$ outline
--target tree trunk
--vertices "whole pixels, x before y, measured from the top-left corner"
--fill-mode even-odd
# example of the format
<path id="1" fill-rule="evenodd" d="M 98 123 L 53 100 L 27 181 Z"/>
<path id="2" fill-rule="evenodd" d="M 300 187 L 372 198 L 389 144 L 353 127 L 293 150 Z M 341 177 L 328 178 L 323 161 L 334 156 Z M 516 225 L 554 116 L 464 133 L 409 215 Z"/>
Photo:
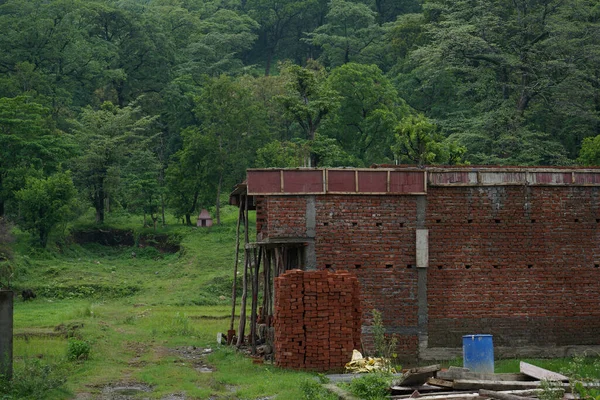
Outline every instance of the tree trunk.
<path id="1" fill-rule="evenodd" d="M 40 243 L 40 244 L 42 248 L 46 248 L 48 240 L 49 234 L 48 230 L 42 228 L 39 233 Z"/>
<path id="2" fill-rule="evenodd" d="M 192 225 L 191 220 L 191 214 L 196 212 L 197 205 L 199 194 L 199 193 L 197 190 L 194 194 L 193 202 L 190 208 L 186 214 L 186 221 L 187 225 L 191 226 Z"/>
<path id="3" fill-rule="evenodd" d="M 164 227 L 166 226 L 165 213 L 165 203 L 164 194 L 161 194 L 161 208 L 162 222 L 162 226 Z"/>
<path id="4" fill-rule="evenodd" d="M 104 190 L 100 189 L 95 195 L 93 199 L 93 205 L 95 209 L 96 213 L 96 224 L 100 224 L 104 223 Z"/>
<path id="5" fill-rule="evenodd" d="M 216 215 L 216 224 L 219 225 L 221 224 L 220 217 L 220 202 L 221 188 L 222 184 L 223 172 L 221 171 L 219 175 L 218 186 L 217 185 L 216 205 L 215 203 L 216 209 L 215 213 Z"/>
<path id="6" fill-rule="evenodd" d="M 5 212 L 5 202 L 3 198 L 0 198 L 0 218 L 4 216 Z M 0 174 L 0 188 L 2 188 L 2 177 Z"/>
<path id="7" fill-rule="evenodd" d="M 269 76 L 272 63 L 274 49 L 269 48 L 271 49 L 268 49 L 266 64 L 265 69 L 265 76 Z"/>

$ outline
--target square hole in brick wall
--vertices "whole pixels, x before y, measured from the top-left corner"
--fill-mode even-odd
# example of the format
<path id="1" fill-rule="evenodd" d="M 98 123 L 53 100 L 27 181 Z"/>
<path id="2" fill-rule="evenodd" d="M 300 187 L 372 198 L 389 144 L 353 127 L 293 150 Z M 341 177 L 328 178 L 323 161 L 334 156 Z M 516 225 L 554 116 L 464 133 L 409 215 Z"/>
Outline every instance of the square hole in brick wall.
<path id="1" fill-rule="evenodd" d="M 533 264 L 528 264 L 527 267 L 529 269 L 533 268 Z"/>
<path id="2" fill-rule="evenodd" d="M 403 222 L 399 224 L 401 226 L 399 227 L 404 227 L 404 223 Z"/>
<path id="3" fill-rule="evenodd" d="M 493 268 L 496 269 L 500 269 L 500 266 L 498 265 L 493 265 Z"/>
<path id="4" fill-rule="evenodd" d="M 323 225 L 324 226 L 329 226 L 329 223 L 328 222 L 324 222 Z"/>
<path id="5" fill-rule="evenodd" d="M 439 265 L 437 266 L 438 270 L 442 270 L 443 268 L 443 266 L 441 265 Z"/>
<path id="6" fill-rule="evenodd" d="M 381 222 L 377 222 L 376 225 L 376 227 L 382 227 L 382 223 Z"/>
<path id="7" fill-rule="evenodd" d="M 574 222 L 578 223 L 580 221 L 577 217 L 576 219 L 575 217 Z"/>
<path id="8" fill-rule="evenodd" d="M 501 222 L 501 220 L 499 219 L 495 219 L 495 223 L 497 223 L 497 224 Z"/>
<path id="9" fill-rule="evenodd" d="M 436 223 L 440 223 L 443 221 L 440 219 L 436 219 Z"/>
<path id="10" fill-rule="evenodd" d="M 353 266 L 357 269 L 360 269 L 361 268 L 361 264 L 356 264 Z"/>
<path id="11" fill-rule="evenodd" d="M 473 219 L 469 219 L 468 218 L 467 223 L 471 224 L 473 221 Z"/>
<path id="12" fill-rule="evenodd" d="M 330 269 L 332 266 L 332 264 L 325 264 L 325 268 L 328 269 Z"/>
<path id="13" fill-rule="evenodd" d="M 415 266 L 412 264 L 407 264 L 406 268 L 409 269 L 411 269 Z"/>
<path id="14" fill-rule="evenodd" d="M 465 265 L 465 269 L 471 269 L 471 265 Z"/>
<path id="15" fill-rule="evenodd" d="M 352 222 L 352 226 L 355 227 L 359 224 L 356 222 Z"/>
<path id="16" fill-rule="evenodd" d="M 389 269 L 393 268 L 393 264 L 385 264 L 385 268 L 388 269 Z"/>
<path id="17" fill-rule="evenodd" d="M 536 223 L 536 219 L 531 219 L 531 223 Z"/>

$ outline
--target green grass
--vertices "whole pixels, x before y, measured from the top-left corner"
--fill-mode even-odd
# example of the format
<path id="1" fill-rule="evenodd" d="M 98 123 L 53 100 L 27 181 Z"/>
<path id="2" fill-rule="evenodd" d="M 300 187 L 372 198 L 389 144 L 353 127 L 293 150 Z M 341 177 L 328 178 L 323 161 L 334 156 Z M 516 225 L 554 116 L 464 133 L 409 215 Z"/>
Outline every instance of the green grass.
<path id="1" fill-rule="evenodd" d="M 162 254 L 154 250 L 125 247 L 108 247 L 95 244 L 80 245 L 72 243 L 64 236 L 56 235 L 46 251 L 31 247 L 28 234 L 16 230 L 15 256 L 16 268 L 13 286 L 16 290 L 31 288 L 39 295 L 33 302 L 16 301 L 14 312 L 15 340 L 15 375 L 22 376 L 35 368 L 41 381 L 50 372 L 68 378 L 60 387 L 30 394 L 25 387 L 11 398 L 69 399 L 81 392 L 98 397 L 106 385 L 122 383 L 142 383 L 151 386 L 152 391 L 144 395 L 157 399 L 170 394 L 185 393 L 187 399 L 250 399 L 277 394 L 278 399 L 302 399 L 301 382 L 312 375 L 305 373 L 281 370 L 270 366 L 253 364 L 251 360 L 228 348 L 216 346 L 217 332 L 226 332 L 229 326 L 237 209 L 225 206 L 222 216 L 222 225 L 209 228 L 198 228 L 179 225 L 172 218 L 165 228 L 159 227 L 156 233 L 164 233 L 181 238 L 181 252 L 174 254 Z M 121 213 L 109 213 L 102 229 L 133 229 L 135 234 L 152 233 L 152 229 L 141 229 L 141 218 Z M 90 344 L 90 354 L 87 360 L 67 361 L 68 335 Z M 215 350 L 200 361 L 215 369 L 211 374 L 197 371 L 199 359 L 188 359 L 176 351 L 190 346 Z M 89 212 L 71 229 L 89 229 L 93 215 Z M 52 384 L 60 381 L 46 379 Z"/>

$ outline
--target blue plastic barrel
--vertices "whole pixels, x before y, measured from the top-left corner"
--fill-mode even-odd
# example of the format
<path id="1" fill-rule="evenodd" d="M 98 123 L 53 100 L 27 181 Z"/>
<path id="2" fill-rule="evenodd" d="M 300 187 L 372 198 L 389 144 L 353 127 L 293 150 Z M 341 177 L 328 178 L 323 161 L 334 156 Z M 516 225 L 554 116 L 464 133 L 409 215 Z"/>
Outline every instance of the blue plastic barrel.
<path id="1" fill-rule="evenodd" d="M 467 335 L 463 336 L 463 366 L 473 372 L 488 373 L 494 373 L 494 360 L 493 339 L 492 335 L 486 334 L 475 334 L 473 335 Z"/>

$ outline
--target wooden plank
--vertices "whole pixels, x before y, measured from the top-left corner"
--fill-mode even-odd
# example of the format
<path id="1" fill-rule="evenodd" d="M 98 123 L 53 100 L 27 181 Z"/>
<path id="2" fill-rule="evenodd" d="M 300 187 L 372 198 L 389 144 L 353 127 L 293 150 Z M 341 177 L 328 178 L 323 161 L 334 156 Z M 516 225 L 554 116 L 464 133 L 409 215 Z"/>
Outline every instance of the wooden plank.
<path id="1" fill-rule="evenodd" d="M 482 373 L 472 372 L 467 369 L 461 368 L 451 368 L 446 371 L 441 371 L 436 374 L 436 378 L 447 380 L 468 379 L 502 381 L 530 381 L 534 379 L 524 374 L 518 373 L 502 373 L 498 374 L 490 373 Z"/>
<path id="2" fill-rule="evenodd" d="M 429 395 L 418 396 L 418 400 L 442 400 L 446 399 L 459 400 L 466 400 L 481 399 L 478 393 L 466 393 L 444 393 Z M 412 395 L 401 395 L 399 396 L 392 396 L 388 398 L 394 400 L 408 399 Z"/>
<path id="3" fill-rule="evenodd" d="M 425 383 L 429 377 L 433 377 L 435 373 L 441 369 L 441 365 L 437 364 L 423 367 L 413 368 L 405 372 L 401 379 L 395 382 L 396 385 L 401 386 L 408 386 L 421 385 Z"/>
<path id="4" fill-rule="evenodd" d="M 520 364 L 520 372 L 535 379 L 540 380 L 565 381 L 569 381 L 568 377 L 564 375 L 521 361 Z"/>
<path id="5" fill-rule="evenodd" d="M 535 389 L 541 386 L 541 381 L 498 381 L 482 380 L 460 379 L 454 381 L 454 388 L 458 390 L 476 390 L 483 389 L 499 391 L 507 390 L 526 389 Z"/>
<path id="6" fill-rule="evenodd" d="M 442 388 L 442 387 L 425 384 L 418 386 L 404 386 L 392 385 L 390 389 L 391 389 L 392 394 L 406 394 L 414 392 L 416 390 L 421 393 L 440 392 L 447 390 L 447 388 Z"/>
<path id="7" fill-rule="evenodd" d="M 513 400 L 534 399 L 531 397 L 523 397 L 512 394 L 505 393 L 494 391 L 482 389 L 479 390 L 479 395 L 483 397 L 489 397 L 493 399 L 504 400 Z"/>
<path id="8" fill-rule="evenodd" d="M 442 387 L 447 388 L 453 388 L 453 383 L 454 382 L 450 381 L 432 377 L 427 380 L 427 384 L 430 385 Z"/>

